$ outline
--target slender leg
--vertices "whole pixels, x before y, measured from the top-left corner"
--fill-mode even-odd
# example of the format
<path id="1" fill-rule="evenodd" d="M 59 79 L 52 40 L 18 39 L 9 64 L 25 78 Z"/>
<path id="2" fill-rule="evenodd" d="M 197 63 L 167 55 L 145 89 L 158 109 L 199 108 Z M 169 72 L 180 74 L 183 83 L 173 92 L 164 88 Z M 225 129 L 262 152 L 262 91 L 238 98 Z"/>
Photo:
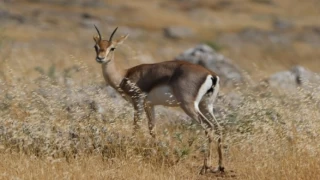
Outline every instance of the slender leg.
<path id="1" fill-rule="evenodd" d="M 210 171 L 213 171 L 211 170 L 212 160 L 212 154 L 213 146 L 212 148 L 213 137 L 212 128 L 208 128 L 205 132 L 206 135 L 208 139 L 208 149 L 205 159 L 203 167 L 200 173 L 201 174 L 205 174 L 209 168 Z"/>
<path id="2" fill-rule="evenodd" d="M 213 113 L 213 111 L 214 110 L 210 109 L 210 113 L 215 122 L 214 125 L 214 131 L 218 137 L 218 148 L 217 146 L 218 150 L 218 154 L 219 158 L 218 162 L 218 166 L 216 170 L 216 171 L 220 171 L 223 172 L 224 170 L 223 161 L 222 144 L 222 130 L 220 125 L 216 119 Z"/>
<path id="3" fill-rule="evenodd" d="M 211 171 L 215 172 L 222 172 L 224 171 L 223 162 L 222 146 L 222 136 L 221 127 L 215 117 L 213 113 L 213 104 L 211 103 L 207 103 L 207 101 L 204 101 L 200 103 L 200 111 L 209 119 L 210 119 L 214 126 L 214 131 L 215 133 L 218 137 L 217 144 L 218 160 L 218 167 L 215 169 Z"/>
<path id="4" fill-rule="evenodd" d="M 206 135 L 208 138 L 208 145 L 209 149 L 206 155 L 205 154 L 204 162 L 203 166 L 200 172 L 200 174 L 205 174 L 210 167 L 211 159 L 212 143 L 213 139 L 212 128 L 213 128 L 212 124 L 208 122 L 208 120 L 201 112 L 197 112 L 197 110 L 195 107 L 194 103 L 191 103 L 187 104 L 182 104 L 181 107 L 185 112 L 188 115 L 193 119 L 197 121 L 203 128 L 205 131 Z"/>
<path id="5" fill-rule="evenodd" d="M 146 103 L 144 107 L 147 117 L 148 121 L 148 126 L 150 135 L 154 138 L 156 137 L 154 130 L 155 124 L 155 117 L 154 106 Z"/>
<path id="6" fill-rule="evenodd" d="M 142 118 L 143 110 L 143 101 L 142 99 L 138 99 L 134 101 L 133 100 L 134 112 L 134 124 L 133 122 L 134 128 L 134 135 L 140 128 L 140 123 Z"/>

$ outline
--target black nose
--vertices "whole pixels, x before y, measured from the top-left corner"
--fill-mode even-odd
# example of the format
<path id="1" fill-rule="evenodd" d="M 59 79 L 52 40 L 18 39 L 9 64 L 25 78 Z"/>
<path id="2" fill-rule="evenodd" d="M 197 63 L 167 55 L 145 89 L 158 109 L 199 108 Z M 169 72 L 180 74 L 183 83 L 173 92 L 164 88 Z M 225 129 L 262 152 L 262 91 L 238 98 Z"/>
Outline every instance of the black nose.
<path id="1" fill-rule="evenodd" d="M 98 57 L 96 59 L 97 61 L 101 61 L 105 58 Z"/>

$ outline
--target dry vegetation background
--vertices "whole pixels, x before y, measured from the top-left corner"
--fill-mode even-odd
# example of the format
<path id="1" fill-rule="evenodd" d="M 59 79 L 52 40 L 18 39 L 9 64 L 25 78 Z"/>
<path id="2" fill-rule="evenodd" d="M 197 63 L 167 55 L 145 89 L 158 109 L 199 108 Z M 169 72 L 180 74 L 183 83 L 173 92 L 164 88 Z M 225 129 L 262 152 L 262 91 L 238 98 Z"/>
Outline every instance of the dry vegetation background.
<path id="1" fill-rule="evenodd" d="M 0 179 L 234 179 L 320 179 L 320 99 L 319 90 L 312 88 L 305 89 L 299 88 L 293 91 L 276 90 L 265 85 L 257 86 L 258 82 L 276 72 L 287 69 L 294 65 L 301 65 L 315 72 L 320 72 L 320 1 L 316 0 L 138 0 L 131 1 L 123 0 L 98 1 L 82 0 L 2 0 L 0 6 Z M 172 59 L 183 51 L 200 43 L 206 43 L 231 59 L 248 74 L 254 85 L 236 87 L 233 91 L 241 94 L 242 100 L 236 107 L 225 106 L 219 114 L 219 119 L 225 128 L 225 166 L 228 173 L 219 177 L 211 175 L 198 176 L 202 162 L 203 153 L 206 149 L 204 134 L 199 127 L 184 116 L 167 109 L 161 110 L 157 117 L 157 130 L 158 138 L 155 143 L 147 134 L 146 121 L 142 122 L 144 129 L 138 138 L 132 138 L 132 108 L 120 99 L 109 89 L 105 88 L 100 66 L 95 62 L 92 36 L 96 33 L 92 25 L 97 24 L 106 38 L 116 26 L 120 26 L 117 35 L 129 33 L 130 37 L 122 47 L 117 49 L 116 60 L 125 68 L 141 63 L 156 62 Z M 167 37 L 164 33 L 164 28 L 175 26 L 187 28 L 187 35 L 177 39 Z M 235 177 L 228 176 L 235 173 Z"/>

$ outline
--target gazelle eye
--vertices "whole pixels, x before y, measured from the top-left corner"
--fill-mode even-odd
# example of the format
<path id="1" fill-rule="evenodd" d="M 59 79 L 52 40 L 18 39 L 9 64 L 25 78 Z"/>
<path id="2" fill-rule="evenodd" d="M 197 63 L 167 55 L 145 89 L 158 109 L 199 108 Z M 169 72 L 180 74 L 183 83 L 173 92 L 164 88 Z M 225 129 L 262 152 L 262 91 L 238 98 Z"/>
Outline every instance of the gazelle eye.
<path id="1" fill-rule="evenodd" d="M 113 51 L 116 49 L 114 48 L 109 49 L 112 51 Z"/>
<path id="2" fill-rule="evenodd" d="M 96 44 L 94 47 L 97 52 L 98 50 L 98 48 Z"/>

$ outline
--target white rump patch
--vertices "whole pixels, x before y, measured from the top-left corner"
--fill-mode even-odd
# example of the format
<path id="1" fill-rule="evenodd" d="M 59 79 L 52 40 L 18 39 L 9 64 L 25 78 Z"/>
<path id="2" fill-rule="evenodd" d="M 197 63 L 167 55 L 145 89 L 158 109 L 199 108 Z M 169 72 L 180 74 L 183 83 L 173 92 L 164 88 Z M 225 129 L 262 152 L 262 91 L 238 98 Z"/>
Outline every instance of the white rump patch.
<path id="1" fill-rule="evenodd" d="M 194 106 L 197 111 L 200 112 L 199 108 L 199 104 L 202 99 L 202 98 L 213 85 L 212 79 L 212 75 L 208 75 L 206 79 L 199 89 L 198 93 L 196 97 L 196 99 L 194 103 Z"/>

